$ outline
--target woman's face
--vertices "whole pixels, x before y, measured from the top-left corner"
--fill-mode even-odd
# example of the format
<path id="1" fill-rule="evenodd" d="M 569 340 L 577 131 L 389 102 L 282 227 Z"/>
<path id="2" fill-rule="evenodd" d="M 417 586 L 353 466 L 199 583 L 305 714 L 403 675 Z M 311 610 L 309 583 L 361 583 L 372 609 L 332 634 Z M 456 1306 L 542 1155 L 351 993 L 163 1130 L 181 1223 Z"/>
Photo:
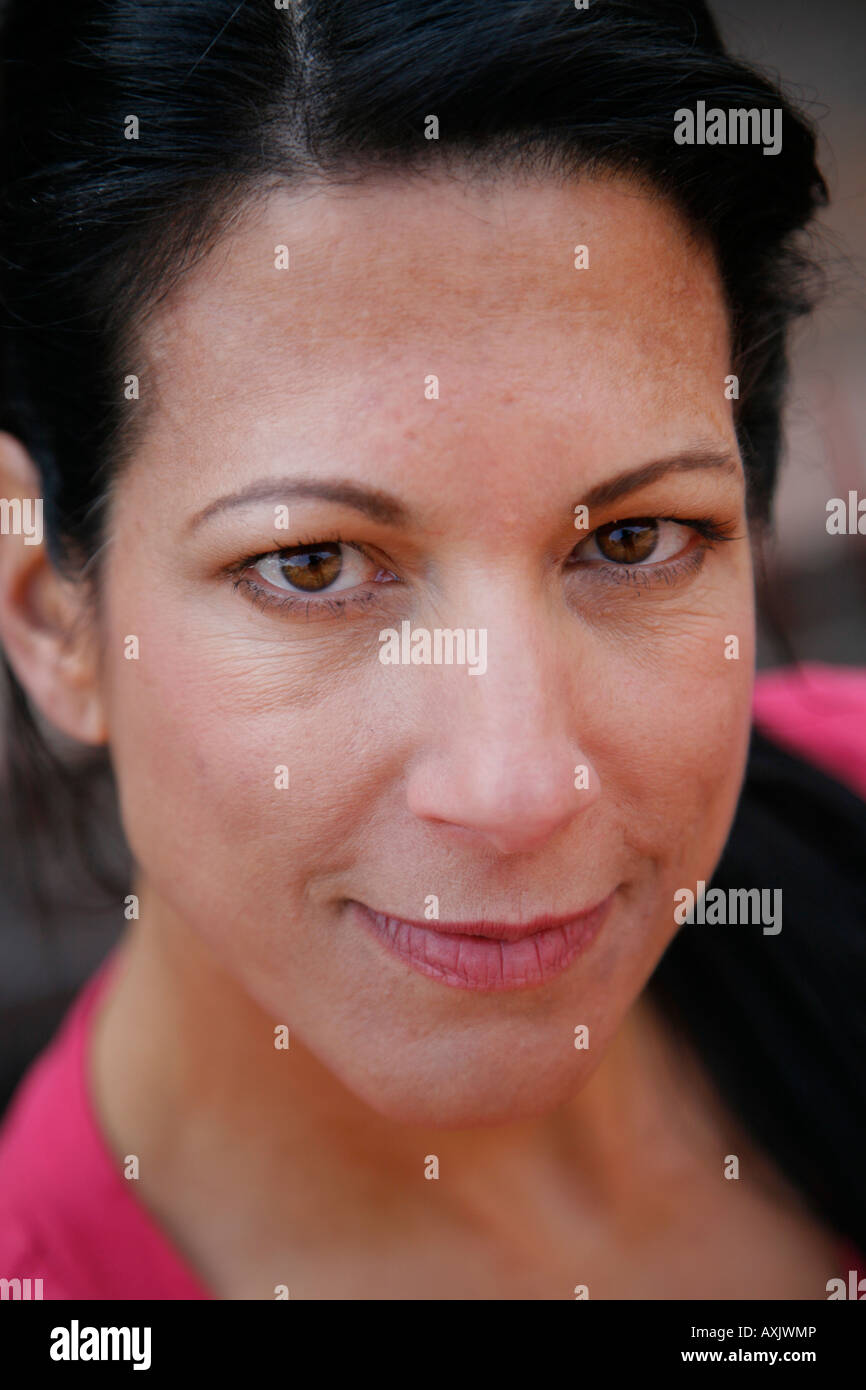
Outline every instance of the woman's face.
<path id="1" fill-rule="evenodd" d="M 461 1127 L 537 1115 L 566 1100 L 584 1084 L 675 931 L 674 893 L 711 877 L 732 820 L 747 752 L 753 655 L 753 594 L 742 476 L 727 385 L 730 333 L 714 264 L 665 202 L 613 178 L 568 187 L 506 180 L 484 186 L 400 178 L 348 189 L 272 195 L 186 278 L 147 331 L 141 360 L 122 367 L 141 376 L 141 441 L 115 492 L 103 584 L 103 705 L 124 815 L 151 926 L 212 955 L 258 1003 L 371 1107 L 394 1119 Z M 422 925 L 383 927 L 367 910 Z M 574 1046 L 577 1026 L 587 1025 L 589 1047 Z"/>

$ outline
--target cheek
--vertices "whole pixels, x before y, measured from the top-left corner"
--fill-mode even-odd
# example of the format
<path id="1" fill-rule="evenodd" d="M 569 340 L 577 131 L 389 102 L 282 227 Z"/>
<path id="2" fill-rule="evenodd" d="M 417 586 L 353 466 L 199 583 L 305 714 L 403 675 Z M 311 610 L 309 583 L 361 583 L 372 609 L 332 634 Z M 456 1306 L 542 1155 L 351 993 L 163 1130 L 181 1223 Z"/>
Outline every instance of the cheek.
<path id="1" fill-rule="evenodd" d="M 356 697 L 345 682 L 321 683 L 314 695 L 292 675 L 304 662 L 275 645 L 222 641 L 172 628 L 163 611 L 156 622 L 139 621 L 141 659 L 115 662 L 109 674 L 110 737 L 125 830 L 137 862 L 154 887 L 183 917 L 212 932 L 235 929 L 240 918 L 256 918 L 259 940 L 266 941 L 279 909 L 284 937 L 287 912 L 311 871 L 340 857 L 352 812 L 353 771 L 376 761 L 360 756 Z"/>
<path id="2" fill-rule="evenodd" d="M 621 680 L 609 689 L 606 706 L 616 712 L 617 737 L 603 736 L 599 742 L 600 773 L 630 847 L 661 873 L 667 886 L 672 875 L 685 883 L 711 873 L 723 848 L 733 818 L 745 768 L 750 731 L 755 639 L 751 588 L 744 585 L 728 593 L 722 610 L 684 613 L 663 638 L 647 630 Z"/>
<path id="3" fill-rule="evenodd" d="M 650 621 L 626 658 L 621 656 L 597 671 L 596 724 L 586 726 L 588 750 L 596 765 L 602 785 L 598 831 L 601 855 L 609 844 L 621 845 L 625 884 L 618 927 L 600 939 L 593 960 L 593 988 L 586 996 L 584 1011 L 592 1015 L 595 1036 L 603 1047 L 627 1006 L 640 992 L 679 927 L 674 919 L 675 891 L 711 878 L 730 832 L 745 768 L 750 734 L 754 652 L 753 607 L 749 588 L 728 595 L 724 622 L 713 612 L 683 614 L 673 636 L 666 617 L 663 631 L 650 632 Z M 734 631 L 739 637 L 738 659 L 726 658 L 725 637 Z"/>

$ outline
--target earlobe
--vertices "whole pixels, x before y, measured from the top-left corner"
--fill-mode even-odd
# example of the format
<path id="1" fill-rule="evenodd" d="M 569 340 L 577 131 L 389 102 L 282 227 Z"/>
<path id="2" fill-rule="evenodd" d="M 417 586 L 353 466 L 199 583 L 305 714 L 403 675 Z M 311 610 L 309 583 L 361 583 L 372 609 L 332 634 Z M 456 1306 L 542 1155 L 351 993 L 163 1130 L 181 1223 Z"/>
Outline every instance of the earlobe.
<path id="1" fill-rule="evenodd" d="M 105 741 L 106 730 L 99 678 L 98 646 L 87 585 L 61 577 L 49 558 L 44 537 L 42 491 L 38 470 L 23 445 L 7 432 L 0 432 L 0 642 L 17 679 L 42 714 L 69 737 L 94 745 Z"/>

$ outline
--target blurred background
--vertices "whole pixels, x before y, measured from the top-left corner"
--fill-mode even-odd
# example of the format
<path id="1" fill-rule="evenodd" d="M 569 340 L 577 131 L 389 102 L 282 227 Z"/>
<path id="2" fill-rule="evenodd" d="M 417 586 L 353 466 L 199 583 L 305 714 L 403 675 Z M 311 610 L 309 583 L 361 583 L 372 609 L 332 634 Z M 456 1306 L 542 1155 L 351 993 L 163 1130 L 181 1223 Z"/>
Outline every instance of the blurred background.
<path id="1" fill-rule="evenodd" d="M 783 664 L 788 656 L 770 627 L 773 617 L 788 635 L 798 660 L 866 666 L 866 546 L 862 537 L 827 534 L 827 501 L 853 490 L 866 497 L 866 119 L 866 2 L 855 0 L 709 0 L 730 48 L 773 76 L 814 117 L 821 132 L 819 162 L 830 189 L 831 205 L 820 217 L 821 247 L 828 258 L 831 281 L 828 299 L 811 319 L 795 327 L 792 343 L 792 381 L 786 418 L 788 448 L 776 501 L 776 533 L 759 650 L 759 666 Z"/>
<path id="2" fill-rule="evenodd" d="M 793 378 L 787 413 L 787 450 L 777 502 L 775 540 L 769 552 L 769 584 L 761 604 L 758 666 L 766 668 L 797 660 L 866 667 L 866 540 L 855 535 L 828 535 L 826 502 L 854 490 L 866 498 L 866 294 L 863 271 L 866 242 L 866 0 L 717 0 L 713 7 L 730 48 L 773 76 L 815 118 L 821 130 L 820 161 L 833 201 L 821 219 L 821 248 L 830 265 L 830 296 L 810 322 L 796 326 L 792 347 Z M 81 870 L 71 833 L 68 845 L 52 844 L 50 862 L 39 864 L 39 882 L 53 906 L 38 913 L 27 888 L 34 878 L 34 857 L 3 787 L 0 802 L 0 1111 L 26 1065 L 47 1041 L 77 987 L 94 970 L 123 929 L 121 897 L 100 893 Z M 127 857 L 117 825 L 110 780 L 99 768 L 82 774 L 102 808 L 100 845 L 124 884 Z M 70 831 L 77 815 L 69 811 Z"/>

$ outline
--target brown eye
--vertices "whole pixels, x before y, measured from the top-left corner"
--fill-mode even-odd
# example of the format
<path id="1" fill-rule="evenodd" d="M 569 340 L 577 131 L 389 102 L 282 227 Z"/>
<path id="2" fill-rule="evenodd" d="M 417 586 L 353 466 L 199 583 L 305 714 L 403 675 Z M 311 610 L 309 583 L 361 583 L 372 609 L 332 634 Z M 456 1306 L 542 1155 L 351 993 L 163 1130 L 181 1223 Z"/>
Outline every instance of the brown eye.
<path id="1" fill-rule="evenodd" d="M 296 588 L 309 592 L 317 592 L 328 587 L 339 575 L 343 567 L 342 546 L 336 543 L 325 543 L 312 547 L 308 547 L 293 553 L 279 555 L 278 566 L 282 577 Z"/>
<path id="2" fill-rule="evenodd" d="M 636 519 L 623 522 L 613 522 L 598 529 L 593 535 L 598 549 L 605 559 L 615 563 L 630 564 L 646 561 L 653 553 L 658 543 L 659 533 L 659 521 L 652 519 Z"/>
<path id="3" fill-rule="evenodd" d="M 273 551 L 249 563 L 250 572 L 284 595 L 321 596 L 326 599 L 353 590 L 368 583 L 380 584 L 394 581 L 396 576 L 354 543 L 335 540 L 323 542 L 310 542 Z"/>

